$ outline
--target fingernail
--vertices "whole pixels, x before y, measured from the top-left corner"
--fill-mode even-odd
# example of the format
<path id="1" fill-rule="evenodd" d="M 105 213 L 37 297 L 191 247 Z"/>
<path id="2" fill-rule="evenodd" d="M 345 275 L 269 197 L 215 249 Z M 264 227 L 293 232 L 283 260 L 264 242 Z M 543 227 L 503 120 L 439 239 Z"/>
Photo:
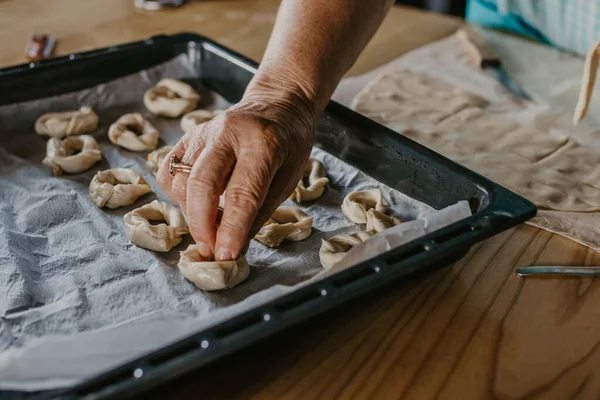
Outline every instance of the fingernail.
<path id="1" fill-rule="evenodd" d="M 212 257 L 212 253 L 210 247 L 204 243 L 200 242 L 198 242 L 196 243 L 198 251 L 202 257 L 208 259 Z"/>
<path id="2" fill-rule="evenodd" d="M 230 261 L 232 260 L 232 256 L 230 251 L 226 249 L 222 248 L 220 248 L 217 252 L 217 259 L 220 261 Z"/>

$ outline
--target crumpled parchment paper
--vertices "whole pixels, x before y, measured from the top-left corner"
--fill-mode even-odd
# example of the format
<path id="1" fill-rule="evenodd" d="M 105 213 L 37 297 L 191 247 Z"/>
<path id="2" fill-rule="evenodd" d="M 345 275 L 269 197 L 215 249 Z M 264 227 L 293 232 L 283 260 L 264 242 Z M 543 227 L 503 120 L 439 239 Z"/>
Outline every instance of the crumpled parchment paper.
<path id="1" fill-rule="evenodd" d="M 127 238 L 122 220 L 125 213 L 155 199 L 169 201 L 145 166 L 147 153 L 133 153 L 112 145 L 107 138 L 107 127 L 125 112 L 141 112 L 160 130 L 162 143 L 173 145 L 182 135 L 178 120 L 152 116 L 142 105 L 143 92 L 160 79 L 166 77 L 186 80 L 202 94 L 202 106 L 214 109 L 227 108 L 225 100 L 201 89 L 195 81 L 196 74 L 184 55 L 160 66 L 85 90 L 30 102 L 0 107 L 0 283 L 0 389 L 39 390 L 70 385 L 142 354 L 162 347 L 182 337 L 285 294 L 322 276 L 318 253 L 321 241 L 336 234 L 356 232 L 359 228 L 343 216 L 340 206 L 345 195 L 351 191 L 380 187 L 392 213 L 405 221 L 427 221 L 438 213 L 432 208 L 384 185 L 329 154 L 315 148 L 313 155 L 327 167 L 330 182 L 322 199 L 300 207 L 314 218 L 312 235 L 305 241 L 285 243 L 278 249 L 267 248 L 253 240 L 247 254 L 251 269 L 249 278 L 235 289 L 204 293 L 184 279 L 176 267 L 180 251 L 192 242 L 189 236 L 170 253 L 162 254 L 135 247 Z M 104 160 L 85 173 L 55 177 L 41 164 L 45 151 L 45 139 L 35 134 L 33 128 L 36 117 L 46 112 L 76 109 L 83 105 L 91 106 L 100 116 L 100 128 L 92 134 L 99 142 Z M 97 170 L 115 167 L 133 168 L 148 181 L 153 191 L 131 206 L 114 210 L 99 210 L 89 198 L 88 185 Z M 456 220 L 464 217 L 463 210 L 451 215 Z"/>

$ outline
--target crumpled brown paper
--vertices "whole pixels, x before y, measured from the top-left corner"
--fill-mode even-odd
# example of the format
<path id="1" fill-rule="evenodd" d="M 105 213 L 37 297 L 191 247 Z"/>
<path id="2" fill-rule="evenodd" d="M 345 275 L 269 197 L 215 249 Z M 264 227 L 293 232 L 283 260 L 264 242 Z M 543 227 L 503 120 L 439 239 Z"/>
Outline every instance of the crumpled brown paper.
<path id="1" fill-rule="evenodd" d="M 493 119 L 501 119 L 528 128 L 520 133 L 527 136 L 528 130 L 538 133 L 542 129 L 550 140 L 558 139 L 555 148 L 546 156 L 532 158 L 531 154 L 535 155 L 536 143 L 530 143 L 527 148 L 515 148 L 520 154 L 513 154 L 504 161 L 500 149 L 492 161 L 504 168 L 513 168 L 516 160 L 529 157 L 533 163 L 545 164 L 544 168 L 538 168 L 533 184 L 556 181 L 555 174 L 549 173 L 555 154 L 565 150 L 578 159 L 577 168 L 587 172 L 583 182 L 571 179 L 568 183 L 580 190 L 584 197 L 588 194 L 588 181 L 592 183 L 589 188 L 595 192 L 588 198 L 593 204 L 589 206 L 572 202 L 572 196 L 563 196 L 562 203 L 536 203 L 544 208 L 562 209 L 567 211 L 540 211 L 538 216 L 527 223 L 564 236 L 595 249 L 600 249 L 600 236 L 596 227 L 600 218 L 600 212 L 581 213 L 568 211 L 576 210 L 595 211 L 597 202 L 595 190 L 598 185 L 594 180 L 596 170 L 600 170 L 600 163 L 593 162 L 590 168 L 583 168 L 586 160 L 600 157 L 600 153 L 590 150 L 597 145 L 596 137 L 580 127 L 574 129 L 563 121 L 569 121 L 577 99 L 574 95 L 572 104 L 565 107 L 565 98 L 560 93 L 577 92 L 583 67 L 583 59 L 579 59 L 549 48 L 496 32 L 483 31 L 484 35 L 495 48 L 500 48 L 504 66 L 510 76 L 529 92 L 537 103 L 520 101 L 513 96 L 491 75 L 475 68 L 468 62 L 461 42 L 452 36 L 413 51 L 382 67 L 361 76 L 343 80 L 333 98 L 349 106 L 358 93 L 366 87 L 383 71 L 402 69 L 424 74 L 484 98 L 489 104 L 481 109 Z M 463 125 L 451 139 L 440 145 L 438 140 L 431 135 L 436 129 L 408 132 L 406 128 L 415 128 L 415 121 L 408 120 L 387 125 L 392 129 L 406 133 L 412 138 L 437 151 L 448 156 L 456 155 L 457 146 L 469 148 L 469 152 L 464 152 L 455 160 L 477 171 L 478 147 L 489 142 L 489 130 L 469 129 L 469 125 Z M 492 167 L 478 171 L 492 179 L 510 188 L 514 177 L 502 183 L 502 174 Z M 520 191 L 524 196 L 536 201 L 537 192 L 530 187 L 530 192 Z M 554 102 L 556 98 L 561 98 L 560 108 Z M 512 48 L 519 49 L 518 53 L 510 54 Z M 546 64 L 542 56 L 553 60 Z M 540 73 L 546 78 L 542 81 L 538 80 Z M 546 98 L 552 100 L 548 103 L 542 102 Z M 530 87 L 526 85 L 531 82 L 536 85 Z M 556 196 L 547 196 L 551 201 Z M 578 157 L 583 152 L 585 157 Z"/>

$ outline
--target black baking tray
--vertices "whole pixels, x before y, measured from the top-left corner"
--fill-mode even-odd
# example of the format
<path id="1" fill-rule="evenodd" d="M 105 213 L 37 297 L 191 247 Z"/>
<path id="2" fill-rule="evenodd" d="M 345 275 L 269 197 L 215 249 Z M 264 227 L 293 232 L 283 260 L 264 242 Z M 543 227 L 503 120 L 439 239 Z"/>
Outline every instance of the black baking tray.
<path id="1" fill-rule="evenodd" d="M 421 238 L 256 308 L 215 326 L 198 332 L 173 344 L 143 356 L 65 390 L 37 393 L 35 397 L 88 398 L 111 398 L 135 394 L 217 359 L 383 285 L 391 280 L 406 279 L 447 266 L 461 258 L 472 245 L 527 220 L 535 215 L 536 209 L 532 203 L 516 194 L 397 133 L 339 104 L 332 101 L 321 116 L 318 125 L 315 145 L 361 170 L 383 183 L 418 200 L 439 209 L 463 200 L 469 201 L 473 215 Z M 156 36 L 143 41 L 7 68 L 0 70 L 0 105 L 31 100 L 86 88 L 163 63 L 182 53 L 189 57 L 204 86 L 219 93 L 231 102 L 238 102 L 258 66 L 255 62 L 213 41 L 193 33 L 182 33 L 171 36 Z"/>

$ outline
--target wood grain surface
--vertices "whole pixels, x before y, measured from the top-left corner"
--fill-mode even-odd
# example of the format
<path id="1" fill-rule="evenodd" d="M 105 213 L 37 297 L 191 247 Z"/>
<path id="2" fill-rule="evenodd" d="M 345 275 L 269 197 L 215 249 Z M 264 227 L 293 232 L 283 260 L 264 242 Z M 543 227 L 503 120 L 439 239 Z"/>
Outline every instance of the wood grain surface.
<path id="1" fill-rule="evenodd" d="M 459 263 L 419 280 L 407 283 L 392 283 L 384 289 L 291 329 L 266 341 L 152 391 L 151 398 L 230 399 L 558 399 L 600 399 L 600 286 L 597 279 L 569 278 L 520 279 L 513 274 L 517 267 L 534 264 L 573 265 L 600 265 L 599 254 L 566 239 L 523 224 L 477 245 Z M 0 66 L 24 62 L 23 51 L 29 33 L 50 33 L 59 40 L 55 54 L 60 55 L 142 39 L 155 34 L 194 31 L 214 39 L 254 59 L 260 59 L 265 49 L 278 5 L 278 1 L 195 1 L 178 10 L 151 13 L 137 11 L 130 0 L 0 0 Z M 396 6 L 349 74 L 362 73 L 391 60 L 412 49 L 452 33 L 459 24 L 459 20 Z"/>

